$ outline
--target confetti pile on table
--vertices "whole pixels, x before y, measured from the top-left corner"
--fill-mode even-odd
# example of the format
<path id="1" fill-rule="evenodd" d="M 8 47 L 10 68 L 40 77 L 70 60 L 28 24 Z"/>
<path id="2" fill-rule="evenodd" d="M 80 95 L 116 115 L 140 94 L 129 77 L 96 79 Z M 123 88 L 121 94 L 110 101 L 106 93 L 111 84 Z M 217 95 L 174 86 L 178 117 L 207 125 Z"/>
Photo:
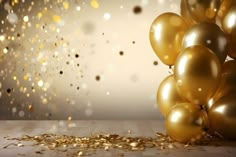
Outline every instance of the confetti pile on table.
<path id="1" fill-rule="evenodd" d="M 35 136 L 24 135 L 24 136 L 18 138 L 14 138 L 6 137 L 5 138 L 10 141 L 18 141 L 7 145 L 3 148 L 5 149 L 11 147 L 29 147 L 29 144 L 25 145 L 24 146 L 23 142 L 31 142 L 33 147 L 37 148 L 36 154 L 44 154 L 48 150 L 62 152 L 66 153 L 66 155 L 71 157 L 78 156 L 87 156 L 91 155 L 96 154 L 96 151 L 101 150 L 109 151 L 114 149 L 118 149 L 126 151 L 144 151 L 150 148 L 160 150 L 164 150 L 181 148 L 185 148 L 190 146 L 194 146 L 195 144 L 202 145 L 219 145 L 219 138 L 216 136 L 212 136 L 205 134 L 203 138 L 199 141 L 193 141 L 189 143 L 185 144 L 181 144 L 173 140 L 168 136 L 164 134 L 160 133 L 156 133 L 153 137 L 141 137 L 127 136 L 123 136 L 116 134 L 95 134 L 90 136 L 84 137 L 64 135 L 52 134 L 43 134 Z M 131 133 L 131 130 L 128 131 Z"/>

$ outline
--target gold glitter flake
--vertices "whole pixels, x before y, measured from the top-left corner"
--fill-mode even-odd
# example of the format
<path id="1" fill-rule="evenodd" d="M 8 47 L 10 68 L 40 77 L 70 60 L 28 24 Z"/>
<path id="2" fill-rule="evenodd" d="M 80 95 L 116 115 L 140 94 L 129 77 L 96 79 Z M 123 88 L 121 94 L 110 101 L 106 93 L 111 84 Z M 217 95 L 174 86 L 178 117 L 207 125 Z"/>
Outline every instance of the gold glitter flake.
<path id="1" fill-rule="evenodd" d="M 7 47 L 3 49 L 3 53 L 6 54 L 8 53 L 8 48 Z"/>
<path id="2" fill-rule="evenodd" d="M 28 109 L 29 111 L 33 111 L 33 106 L 32 105 L 28 105 Z"/>
<path id="3" fill-rule="evenodd" d="M 65 10 L 69 9 L 69 4 L 66 0 L 64 3 L 63 1 L 63 6 Z"/>
<path id="4" fill-rule="evenodd" d="M 14 6 L 19 3 L 19 0 L 12 0 L 11 3 L 12 6 Z"/>
<path id="5" fill-rule="evenodd" d="M 24 16 L 23 19 L 24 22 L 28 22 L 29 21 L 29 17 L 28 16 Z"/>
<path id="6" fill-rule="evenodd" d="M 72 119 L 72 117 L 70 115 L 68 118 L 68 121 L 71 121 Z"/>
<path id="7" fill-rule="evenodd" d="M 86 151 L 87 152 L 91 150 L 102 149 L 108 151 L 111 149 L 120 149 L 130 151 L 138 151 L 143 150 L 146 148 L 153 148 L 155 147 L 161 149 L 170 149 L 175 148 L 174 141 L 170 139 L 167 135 L 160 134 L 160 136 L 150 137 L 133 137 L 123 136 L 115 134 L 103 134 L 93 135 L 86 137 L 70 136 L 66 135 L 46 134 L 36 136 L 32 136 L 26 135 L 19 138 L 13 138 L 7 140 L 17 140 L 19 143 L 23 141 L 35 142 L 32 146 L 44 146 L 51 150 L 67 152 L 73 151 L 74 156 L 82 156 L 87 155 Z M 19 146 L 16 144 L 10 144 L 14 146 Z M 68 120 L 71 118 L 69 116 Z M 7 148 L 9 146 L 3 148 Z"/>
<path id="8" fill-rule="evenodd" d="M 43 86 L 44 82 L 41 80 L 38 81 L 38 86 L 41 87 Z"/>
<path id="9" fill-rule="evenodd" d="M 18 143 L 17 146 L 19 147 L 23 147 L 25 146 L 21 143 Z"/>
<path id="10" fill-rule="evenodd" d="M 79 151 L 78 154 L 78 156 L 82 156 L 84 153 L 81 151 Z"/>
<path id="11" fill-rule="evenodd" d="M 99 4 L 97 0 L 91 0 L 90 3 L 91 7 L 96 9 L 99 8 Z"/>
<path id="12" fill-rule="evenodd" d="M 57 23 L 61 21 L 61 20 L 60 16 L 56 15 L 53 16 L 53 21 Z"/>
<path id="13" fill-rule="evenodd" d="M 29 80 L 27 79 L 29 78 L 27 74 L 25 75 L 24 75 L 23 79 L 25 80 Z"/>
<path id="14" fill-rule="evenodd" d="M 13 80 L 17 80 L 17 77 L 15 76 L 13 76 Z"/>
<path id="15" fill-rule="evenodd" d="M 39 19 L 44 15 L 40 12 L 39 11 L 37 15 Z"/>
<path id="16" fill-rule="evenodd" d="M 5 36 L 4 35 L 0 35 L 0 41 L 4 42 L 3 41 L 5 40 Z"/>
<path id="17" fill-rule="evenodd" d="M 65 135 L 49 134 L 43 134 L 35 136 L 24 135 L 24 136 L 17 138 L 12 138 L 6 137 L 7 140 L 13 140 L 18 142 L 16 143 L 11 143 L 4 147 L 3 148 L 5 149 L 11 146 L 23 147 L 24 145 L 20 142 L 35 142 L 31 145 L 35 147 L 40 146 L 40 148 L 45 147 L 45 149 L 53 150 L 59 152 L 64 152 L 68 154 L 66 155 L 72 157 L 89 156 L 91 151 L 95 152 L 97 150 L 103 150 L 108 151 L 111 149 L 120 149 L 126 151 L 142 151 L 148 148 L 163 150 L 179 148 L 184 148 L 190 146 L 195 143 L 182 144 L 174 141 L 167 135 L 160 133 L 156 133 L 154 137 L 137 137 L 123 136 L 116 134 L 95 134 L 85 137 Z M 215 142 L 220 138 L 206 134 L 197 144 L 204 145 L 208 145 L 211 141 Z M 34 152 L 38 154 L 40 153 Z M 125 155 L 120 155 L 123 156 Z"/>

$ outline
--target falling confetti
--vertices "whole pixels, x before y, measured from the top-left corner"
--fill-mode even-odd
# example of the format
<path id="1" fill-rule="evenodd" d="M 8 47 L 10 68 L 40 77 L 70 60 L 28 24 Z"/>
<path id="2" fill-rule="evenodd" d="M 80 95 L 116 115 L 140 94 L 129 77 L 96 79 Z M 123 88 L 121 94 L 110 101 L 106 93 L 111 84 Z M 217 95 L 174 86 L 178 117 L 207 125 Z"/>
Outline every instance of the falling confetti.
<path id="1" fill-rule="evenodd" d="M 140 6 L 136 6 L 133 8 L 133 12 L 136 14 L 140 14 L 142 12 L 142 8 Z"/>
<path id="2" fill-rule="evenodd" d="M 154 60 L 153 65 L 157 66 L 155 65 L 158 65 L 158 63 L 159 62 L 155 61 Z"/>
<path id="3" fill-rule="evenodd" d="M 10 24 L 16 24 L 18 21 L 18 17 L 13 11 L 11 14 L 10 12 L 7 16 L 7 19 Z"/>
<path id="4" fill-rule="evenodd" d="M 54 119 L 57 117 L 64 119 L 68 119 L 68 115 L 73 115 L 73 119 L 79 119 L 88 118 L 101 112 L 94 108 L 86 106 L 83 102 L 93 99 L 96 103 L 97 92 L 100 98 L 105 95 L 103 99 L 104 105 L 112 103 L 109 101 L 115 97 L 114 91 L 118 88 L 113 88 L 114 82 L 110 83 L 111 80 L 117 82 L 114 87 L 121 83 L 128 87 L 131 86 L 135 89 L 131 82 L 141 82 L 141 74 L 133 69 L 133 65 L 137 64 L 143 68 L 143 63 L 147 62 L 142 57 L 145 51 L 139 48 L 145 43 L 136 35 L 145 34 L 141 32 L 132 34 L 137 21 L 141 20 L 142 16 L 137 16 L 133 19 L 130 13 L 139 14 L 151 3 L 159 4 L 159 2 L 145 1 L 145 7 L 143 1 L 137 5 L 136 2 L 126 2 L 119 0 L 115 3 L 103 3 L 106 1 L 98 0 L 81 1 L 59 0 L 56 1 L 50 0 L 39 1 L 35 0 L 30 1 L 22 0 L 0 0 L 0 60 L 1 67 L 0 72 L 0 78 L 1 86 L 0 90 L 1 106 L 0 111 L 1 117 L 13 119 Z M 131 64 L 129 57 L 138 55 L 135 60 L 137 63 Z M 124 111 L 123 117 L 133 115 Z M 104 87 L 95 90 L 93 88 L 94 85 Z M 148 58 L 147 63 L 152 62 L 153 58 Z M 131 104 L 137 104 L 137 100 L 132 100 Z M 82 110 L 80 114 L 73 114 L 78 110 Z M 118 74 L 123 78 L 116 80 Z M 101 105 L 100 109 L 103 110 L 104 106 Z M 154 111 L 147 111 L 142 114 Z M 139 98 L 144 100 L 144 96 Z"/>
<path id="5" fill-rule="evenodd" d="M 53 21 L 57 23 L 60 22 L 61 19 L 60 16 L 56 15 L 53 16 Z"/>
<path id="6" fill-rule="evenodd" d="M 110 20 L 111 16 L 110 13 L 104 13 L 104 16 L 103 16 L 106 21 Z"/>
<path id="7" fill-rule="evenodd" d="M 64 9 L 69 9 L 69 3 L 66 1 L 64 1 L 63 4 Z"/>
<path id="8" fill-rule="evenodd" d="M 91 6 L 92 7 L 96 9 L 99 8 L 99 4 L 97 0 L 91 0 L 90 4 Z"/>
<path id="9" fill-rule="evenodd" d="M 33 105 L 28 105 L 28 109 L 29 111 L 33 111 Z"/>
<path id="10" fill-rule="evenodd" d="M 95 77 L 96 81 L 100 81 L 100 76 L 98 75 Z"/>
<path id="11" fill-rule="evenodd" d="M 8 49 L 10 48 L 7 47 L 3 49 L 3 53 L 6 54 L 8 53 Z"/>
<path id="12" fill-rule="evenodd" d="M 4 35 L 0 35 L 0 40 L 2 43 L 5 39 L 5 36 Z"/>
<path id="13" fill-rule="evenodd" d="M 79 58 L 79 55 L 77 54 L 75 54 L 75 58 Z"/>
<path id="14" fill-rule="evenodd" d="M 78 5 L 76 8 L 77 11 L 80 11 L 81 9 L 80 5 L 79 7 Z"/>
<path id="15" fill-rule="evenodd" d="M 7 93 L 11 94 L 9 93 L 11 93 L 11 89 L 9 88 L 7 89 Z"/>
<path id="16" fill-rule="evenodd" d="M 29 17 L 28 16 L 24 16 L 23 19 L 24 22 L 28 22 L 29 21 Z"/>
<path id="17" fill-rule="evenodd" d="M 38 86 L 41 87 L 42 87 L 44 83 L 42 82 L 44 81 L 40 80 L 38 82 Z"/>
<path id="18" fill-rule="evenodd" d="M 72 119 L 72 117 L 70 115 L 68 118 L 68 121 L 71 121 Z"/>

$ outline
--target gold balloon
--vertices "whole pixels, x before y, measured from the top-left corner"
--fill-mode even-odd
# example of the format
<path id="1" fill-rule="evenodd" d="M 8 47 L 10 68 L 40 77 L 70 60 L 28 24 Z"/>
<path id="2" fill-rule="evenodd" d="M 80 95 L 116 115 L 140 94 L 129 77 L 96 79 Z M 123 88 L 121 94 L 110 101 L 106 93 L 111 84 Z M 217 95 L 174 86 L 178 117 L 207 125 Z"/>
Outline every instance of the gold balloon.
<path id="1" fill-rule="evenodd" d="M 208 103 L 206 107 L 206 110 L 209 111 L 210 109 L 217 100 L 226 95 L 232 92 L 236 91 L 236 61 L 234 60 L 230 60 L 232 61 L 227 61 L 227 62 L 223 64 L 222 72 L 222 76 L 219 87 L 218 88 L 213 97 Z"/>
<path id="2" fill-rule="evenodd" d="M 213 95 L 217 89 L 220 81 L 221 75 L 221 65 L 218 59 L 214 53 L 209 49 L 201 45 L 194 45 L 196 46 L 189 47 L 183 50 L 183 51 L 179 56 L 176 61 L 174 71 L 174 75 L 177 82 L 177 87 L 181 92 L 182 96 L 194 104 L 205 105 Z"/>
<path id="3" fill-rule="evenodd" d="M 234 0 L 222 0 L 222 2 L 219 9 L 218 14 L 219 18 L 222 19 L 223 19 L 229 10 L 231 6 L 236 4 L 236 1 Z"/>
<path id="4" fill-rule="evenodd" d="M 182 49 L 195 45 L 203 45 L 207 47 L 213 51 L 217 56 L 220 60 L 223 64 L 225 60 L 227 55 L 228 49 L 228 40 L 226 35 L 225 34 L 216 24 L 212 23 L 207 23 L 203 22 L 193 26 L 187 31 L 183 39 L 182 45 Z"/>
<path id="5" fill-rule="evenodd" d="M 167 116 L 166 123 L 166 130 L 168 135 L 175 140 L 179 142 L 185 143 L 190 142 L 194 142 L 194 140 L 196 140 L 200 139 L 202 134 L 204 134 L 204 130 L 208 128 L 208 119 L 207 115 L 205 111 L 200 109 L 200 107 L 190 103 L 180 103 L 173 107 L 170 111 Z"/>
<path id="6" fill-rule="evenodd" d="M 232 31 L 236 28 L 236 16 L 235 18 L 236 14 L 236 5 L 234 6 L 232 6 L 226 14 L 222 21 L 222 28 L 225 32 L 229 34 L 233 32 Z"/>
<path id="7" fill-rule="evenodd" d="M 181 0 L 180 11 L 183 18 L 184 16 L 184 19 L 189 26 L 193 25 L 197 23 L 192 17 L 188 9 L 187 2 L 186 0 Z"/>
<path id="8" fill-rule="evenodd" d="M 236 46 L 235 48 L 236 42 L 236 28 L 235 31 L 234 29 L 230 35 L 230 48 L 228 52 L 228 54 L 231 58 L 236 59 Z"/>
<path id="9" fill-rule="evenodd" d="M 157 94 L 157 104 L 159 108 L 160 111 L 164 117 L 165 118 L 171 107 L 173 107 L 177 103 L 184 102 L 182 98 L 180 96 L 177 90 L 176 86 L 176 82 L 173 75 L 169 75 L 171 76 L 166 77 L 161 83 L 158 89 Z"/>
<path id="10" fill-rule="evenodd" d="M 236 60 L 230 60 L 228 61 L 223 64 L 222 73 L 224 75 L 232 75 L 236 76 Z"/>
<path id="11" fill-rule="evenodd" d="M 188 10 L 193 19 L 198 22 L 215 22 L 215 21 L 217 14 L 219 8 L 222 0 L 181 0 L 186 2 L 186 7 Z"/>
<path id="12" fill-rule="evenodd" d="M 150 30 L 149 37 L 151 45 L 154 51 L 162 62 L 167 65 L 172 65 L 174 64 L 177 57 L 180 52 L 182 39 L 184 34 L 187 29 L 187 25 L 186 23 L 181 16 L 178 15 L 173 13 L 164 13 L 156 18 L 152 24 Z"/>
<path id="13" fill-rule="evenodd" d="M 210 110 L 208 114 L 209 115 L 209 119 L 210 127 L 211 129 L 217 132 L 226 138 L 232 139 L 236 139 L 236 92 L 235 92 L 224 96 L 217 101 L 216 102 Z"/>
<path id="14" fill-rule="evenodd" d="M 229 50 L 228 55 L 233 58 L 236 59 L 236 46 L 235 48 L 236 42 L 236 5 L 232 6 L 226 14 L 222 21 L 222 27 L 225 32 L 229 35 L 230 45 L 229 44 L 230 49 Z"/>

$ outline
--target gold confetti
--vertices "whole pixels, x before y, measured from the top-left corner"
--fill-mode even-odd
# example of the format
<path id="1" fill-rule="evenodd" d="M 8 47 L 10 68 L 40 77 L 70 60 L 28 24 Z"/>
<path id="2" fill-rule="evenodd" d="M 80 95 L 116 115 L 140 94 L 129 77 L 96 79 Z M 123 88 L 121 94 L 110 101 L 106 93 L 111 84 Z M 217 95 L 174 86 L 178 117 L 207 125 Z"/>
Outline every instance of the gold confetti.
<path id="1" fill-rule="evenodd" d="M 24 16 L 23 19 L 24 22 L 28 22 L 29 21 L 29 17 L 28 16 Z"/>
<path id="2" fill-rule="evenodd" d="M 168 147 L 169 148 L 171 149 L 174 148 L 173 144 L 169 144 Z"/>
<path id="3" fill-rule="evenodd" d="M 7 54 L 8 52 L 8 48 L 4 48 L 3 51 L 4 54 Z"/>
<path id="4" fill-rule="evenodd" d="M 106 151 L 110 150 L 109 149 L 109 147 L 107 146 L 103 149 Z"/>
<path id="5" fill-rule="evenodd" d="M 44 48 L 44 44 L 40 44 L 39 47 L 39 49 L 43 49 Z"/>
<path id="6" fill-rule="evenodd" d="M 40 151 L 35 151 L 36 154 L 44 154 Z"/>
<path id="7" fill-rule="evenodd" d="M 38 17 L 39 18 L 40 18 L 44 15 L 40 12 L 39 11 L 37 15 Z"/>
<path id="8" fill-rule="evenodd" d="M 129 144 L 131 145 L 129 146 L 136 147 L 140 144 L 137 142 L 133 142 Z"/>
<path id="9" fill-rule="evenodd" d="M 28 75 L 24 75 L 23 79 L 26 80 L 28 80 Z"/>
<path id="10" fill-rule="evenodd" d="M 60 22 L 61 19 L 60 16 L 56 15 L 53 16 L 53 21 L 57 23 Z"/>
<path id="11" fill-rule="evenodd" d="M 22 147 L 25 146 L 21 143 L 18 143 L 17 145 L 18 147 Z"/>
<path id="12" fill-rule="evenodd" d="M 19 3 L 19 0 L 12 0 L 11 3 L 12 6 L 14 6 Z"/>
<path id="13" fill-rule="evenodd" d="M 5 40 L 5 36 L 4 35 L 0 35 L 0 41 L 4 41 Z"/>
<path id="14" fill-rule="evenodd" d="M 41 87 L 42 87 L 44 83 L 42 82 L 44 81 L 40 80 L 38 82 L 38 86 Z"/>
<path id="15" fill-rule="evenodd" d="M 31 145 L 35 147 L 39 146 L 44 147 L 51 150 L 70 153 L 66 156 L 76 157 L 88 155 L 90 151 L 95 151 L 99 149 L 102 149 L 106 151 L 110 149 L 120 149 L 126 151 L 142 151 L 148 148 L 158 149 L 162 150 L 166 149 L 183 148 L 190 146 L 195 143 L 182 144 L 177 142 L 173 140 L 167 135 L 160 133 L 156 133 L 154 137 L 137 137 L 123 136 L 116 134 L 94 134 L 86 137 L 74 136 L 65 135 L 49 134 L 43 134 L 35 136 L 24 135 L 24 136 L 17 138 L 12 138 L 6 137 L 7 140 L 13 140 L 19 143 L 11 143 L 2 148 L 6 149 L 10 146 L 14 146 L 23 147 L 24 145 L 20 143 L 24 141 L 27 142 L 35 142 Z M 207 134 L 196 144 L 201 145 L 207 145 L 210 141 L 215 142 L 219 141 L 218 136 L 212 136 Z M 38 154 L 40 153 L 34 152 Z"/>
<path id="16" fill-rule="evenodd" d="M 45 98 L 43 98 L 42 102 L 43 104 L 47 104 L 48 102 L 49 101 Z"/>
<path id="17" fill-rule="evenodd" d="M 64 9 L 66 9 L 66 11 L 69 7 L 69 3 L 66 1 L 62 3 L 64 4 L 63 5 Z"/>
<path id="18" fill-rule="evenodd" d="M 35 28 L 37 29 L 41 27 L 40 26 L 39 24 L 35 24 Z"/>
<path id="19" fill-rule="evenodd" d="M 15 76 L 13 76 L 13 80 L 16 80 L 18 78 Z"/>
<path id="20" fill-rule="evenodd" d="M 28 110 L 31 111 L 33 110 L 33 106 L 32 105 L 28 105 Z"/>
<path id="21" fill-rule="evenodd" d="M 78 156 L 82 156 L 83 154 L 82 150 L 81 152 L 80 150 L 78 153 Z"/>
<path id="22" fill-rule="evenodd" d="M 96 9 L 99 8 L 99 4 L 97 0 L 91 0 L 90 3 L 91 7 Z"/>
<path id="23" fill-rule="evenodd" d="M 70 115 L 68 118 L 68 121 L 71 121 L 72 119 L 72 117 Z"/>

